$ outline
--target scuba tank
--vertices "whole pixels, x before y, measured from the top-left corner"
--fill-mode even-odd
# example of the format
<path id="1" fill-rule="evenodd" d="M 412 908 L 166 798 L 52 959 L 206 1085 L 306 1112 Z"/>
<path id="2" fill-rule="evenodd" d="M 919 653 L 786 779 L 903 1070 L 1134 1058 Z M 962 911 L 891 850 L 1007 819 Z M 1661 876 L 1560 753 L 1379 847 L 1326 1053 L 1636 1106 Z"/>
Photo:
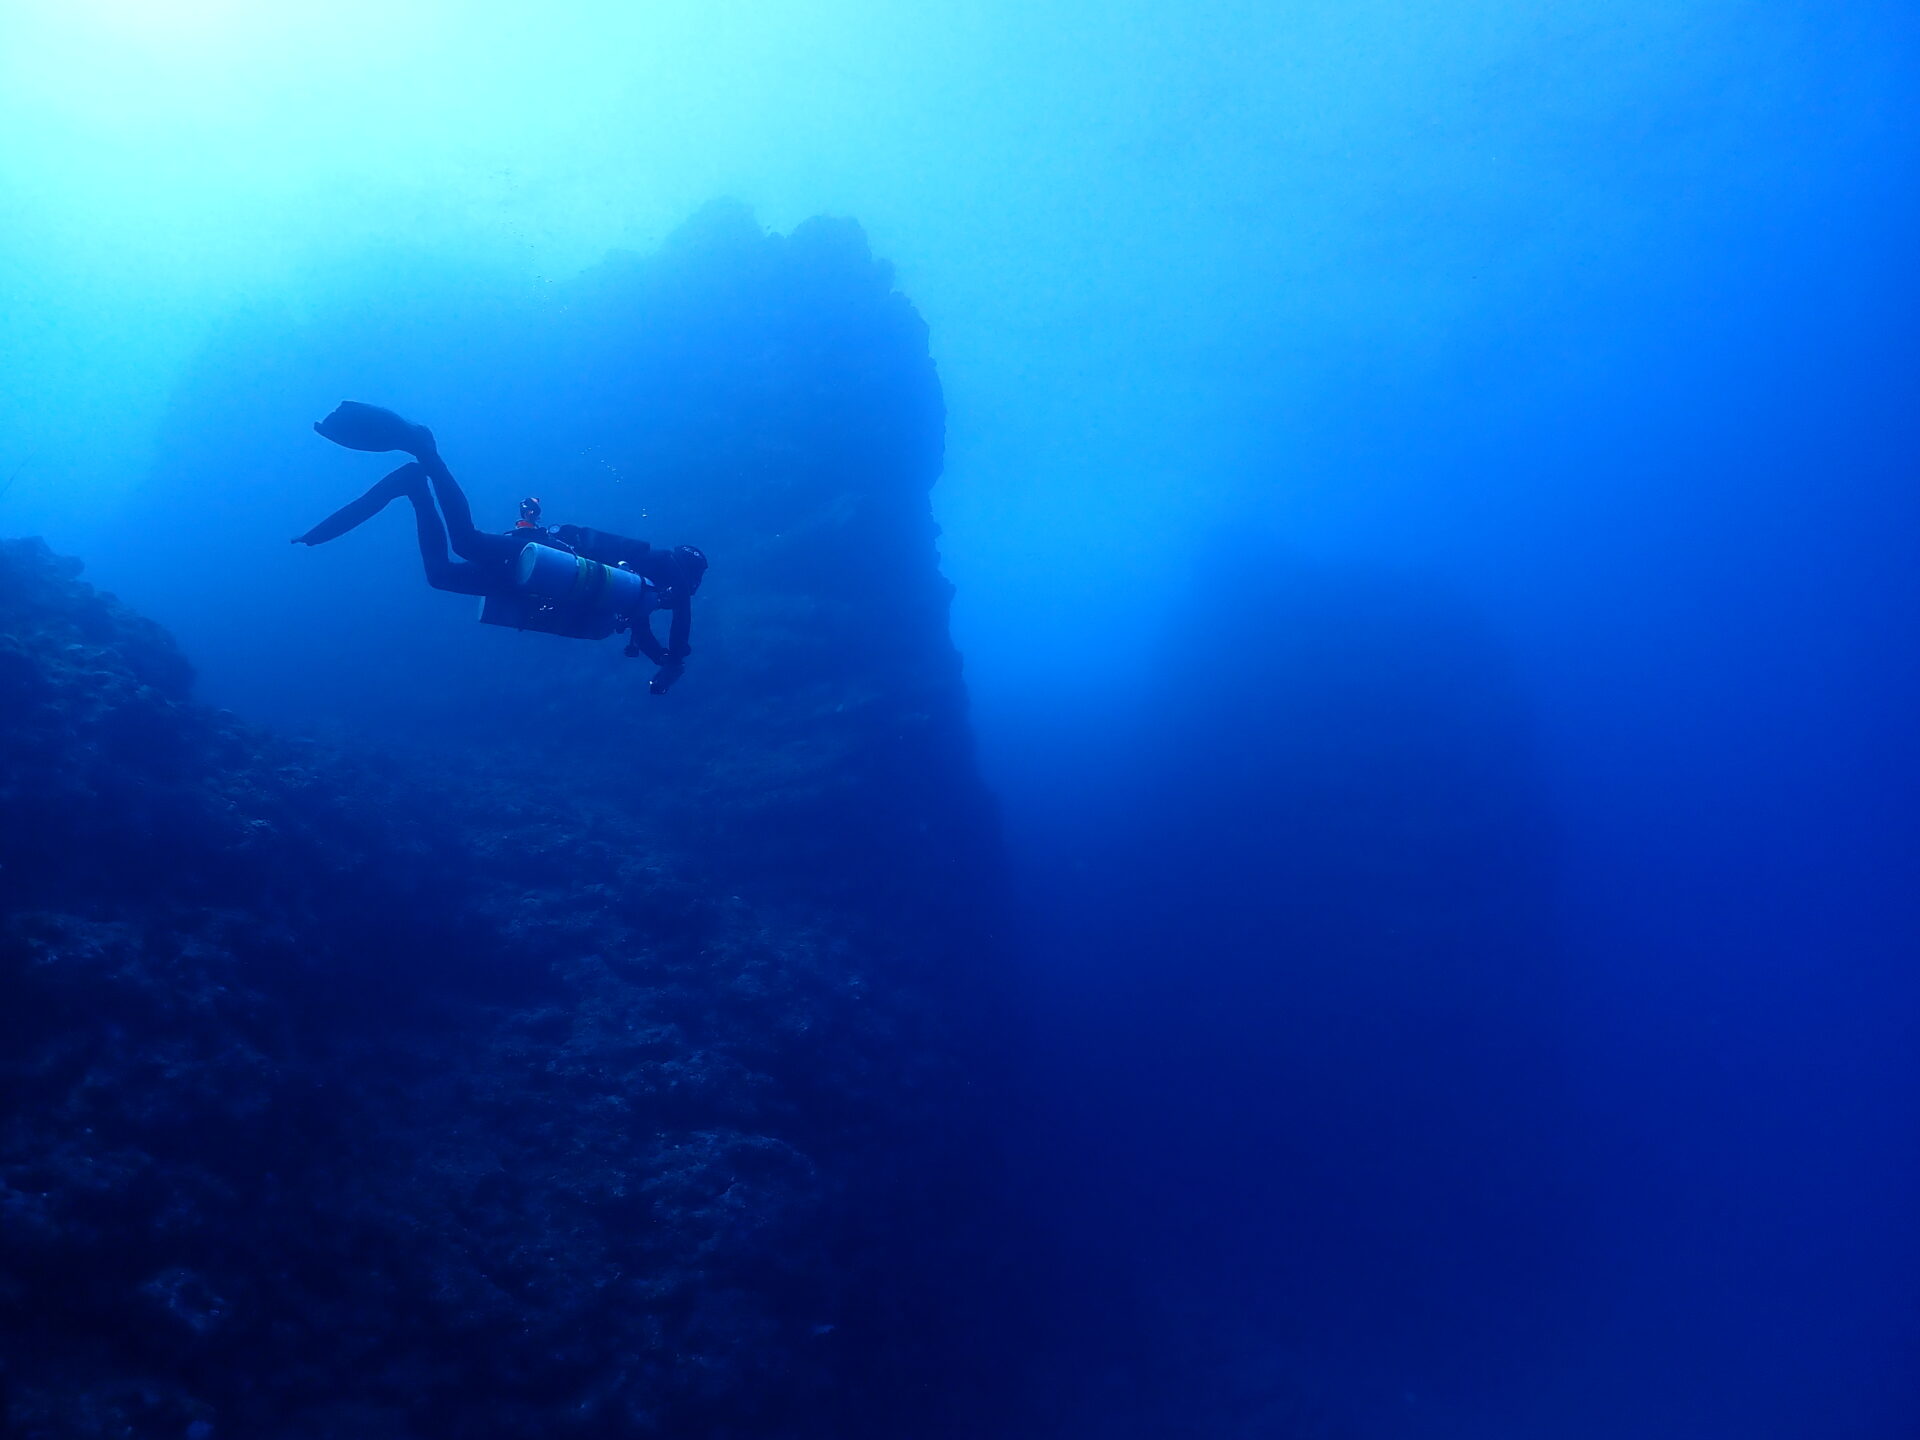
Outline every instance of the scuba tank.
<path id="1" fill-rule="evenodd" d="M 513 593 L 483 597 L 479 619 L 484 623 L 587 639 L 603 639 L 653 610 L 653 586 L 637 573 L 580 557 L 547 543 L 531 542 L 522 548 L 513 566 Z"/>

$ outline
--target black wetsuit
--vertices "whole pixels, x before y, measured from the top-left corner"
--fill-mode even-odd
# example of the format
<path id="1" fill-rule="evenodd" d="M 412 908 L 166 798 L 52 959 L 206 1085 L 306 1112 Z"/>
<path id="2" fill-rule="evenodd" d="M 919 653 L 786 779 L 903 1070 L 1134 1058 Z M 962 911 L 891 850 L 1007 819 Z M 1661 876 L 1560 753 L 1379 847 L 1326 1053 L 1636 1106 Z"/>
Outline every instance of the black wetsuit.
<path id="1" fill-rule="evenodd" d="M 432 454 L 390 473 L 360 497 L 335 512 L 298 539 L 312 546 L 323 543 L 356 528 L 397 498 L 408 497 L 414 510 L 418 543 L 428 584 L 439 590 L 482 597 L 517 593 L 513 575 L 521 550 L 529 543 L 547 544 L 604 564 L 625 564 L 655 586 L 656 607 L 671 612 L 669 640 L 664 650 L 652 633 L 648 616 L 632 616 L 632 647 L 660 666 L 679 665 L 690 653 L 690 589 L 671 551 L 655 550 L 649 543 L 586 527 L 522 525 L 507 533 L 481 532 L 474 524 L 467 499 L 444 462 Z"/>

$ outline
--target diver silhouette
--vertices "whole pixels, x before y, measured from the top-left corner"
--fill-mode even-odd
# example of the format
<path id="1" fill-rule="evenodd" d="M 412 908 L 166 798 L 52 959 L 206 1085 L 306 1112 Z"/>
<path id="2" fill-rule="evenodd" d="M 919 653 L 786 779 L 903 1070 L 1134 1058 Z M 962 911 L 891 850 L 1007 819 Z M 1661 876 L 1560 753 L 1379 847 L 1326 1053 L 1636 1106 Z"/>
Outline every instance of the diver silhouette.
<path id="1" fill-rule="evenodd" d="M 482 597 L 482 622 L 578 638 L 600 639 L 624 629 L 629 632 L 628 656 L 646 655 L 658 668 L 648 687 L 653 694 L 665 694 L 680 677 L 689 654 L 690 603 L 708 568 L 705 554 L 688 544 L 662 551 L 643 541 L 575 525 L 542 526 L 538 499 L 522 500 L 518 523 L 504 534 L 478 531 L 464 493 L 438 453 L 432 431 L 381 407 L 346 401 L 313 427 L 318 434 L 347 448 L 375 453 L 399 451 L 415 457 L 291 542 L 315 547 L 349 532 L 402 496 L 411 501 L 426 580 L 434 589 Z M 670 612 L 669 638 L 664 649 L 652 632 L 650 615 L 659 609 Z"/>

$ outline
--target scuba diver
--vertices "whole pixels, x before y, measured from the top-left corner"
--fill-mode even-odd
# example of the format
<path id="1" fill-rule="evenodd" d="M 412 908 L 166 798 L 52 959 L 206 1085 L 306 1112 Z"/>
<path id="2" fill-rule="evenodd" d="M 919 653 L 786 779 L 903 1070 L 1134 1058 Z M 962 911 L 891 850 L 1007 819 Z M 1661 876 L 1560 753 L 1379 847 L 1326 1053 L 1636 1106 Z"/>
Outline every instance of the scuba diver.
<path id="1" fill-rule="evenodd" d="M 628 630 L 627 656 L 646 655 L 658 668 L 648 685 L 652 694 L 664 695 L 681 676 L 689 654 L 690 602 L 708 569 L 705 555 L 690 545 L 662 551 L 645 542 L 579 526 L 543 527 L 538 499 L 523 499 L 517 524 L 508 533 L 483 533 L 475 527 L 465 495 L 439 455 L 431 431 L 381 407 L 347 401 L 313 427 L 319 435 L 345 447 L 368 452 L 401 451 L 415 458 L 291 542 L 316 546 L 351 531 L 401 496 L 411 501 L 426 579 L 434 589 L 482 597 L 482 622 L 593 640 Z M 656 609 L 670 612 L 669 638 L 663 649 L 652 630 L 650 616 Z"/>

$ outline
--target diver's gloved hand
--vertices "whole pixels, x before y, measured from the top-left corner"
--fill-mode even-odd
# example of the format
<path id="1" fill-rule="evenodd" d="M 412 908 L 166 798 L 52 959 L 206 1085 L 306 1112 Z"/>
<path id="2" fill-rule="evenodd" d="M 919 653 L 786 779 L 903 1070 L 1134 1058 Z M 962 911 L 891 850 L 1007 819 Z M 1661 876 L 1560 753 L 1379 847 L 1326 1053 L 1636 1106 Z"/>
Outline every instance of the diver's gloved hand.
<path id="1" fill-rule="evenodd" d="M 670 661 L 658 669 L 649 683 L 650 694 L 665 695 L 684 673 L 684 661 Z"/>
<path id="2" fill-rule="evenodd" d="M 312 426 L 318 434 L 344 447 L 367 452 L 404 451 L 421 460 L 435 453 L 433 435 L 426 427 L 412 424 L 391 410 L 359 402 L 343 401 L 326 417 Z"/>

